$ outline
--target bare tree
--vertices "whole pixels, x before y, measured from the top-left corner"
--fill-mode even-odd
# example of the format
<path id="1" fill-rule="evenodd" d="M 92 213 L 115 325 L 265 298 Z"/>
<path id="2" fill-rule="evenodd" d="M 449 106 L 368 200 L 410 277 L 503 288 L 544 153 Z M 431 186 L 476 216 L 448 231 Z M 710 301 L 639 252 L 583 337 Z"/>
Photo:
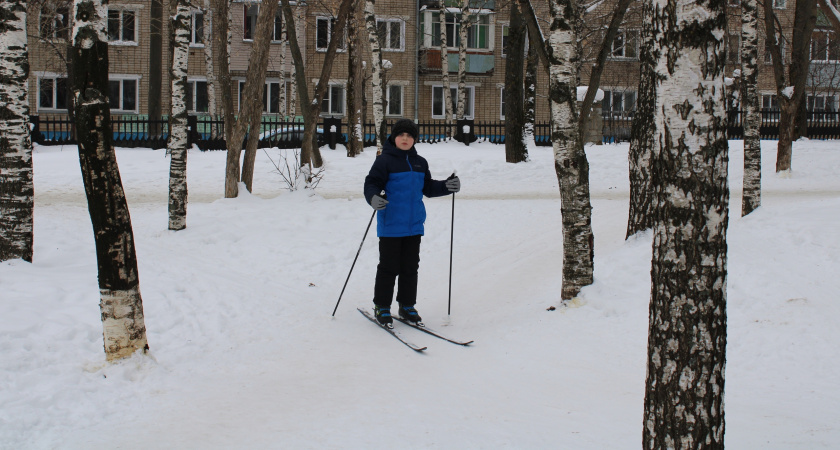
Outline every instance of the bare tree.
<path id="1" fill-rule="evenodd" d="M 656 200 L 651 277 L 651 292 L 647 371 L 643 429 L 643 448 L 722 449 L 724 444 L 724 375 L 726 340 L 726 310 L 728 194 L 727 178 L 728 144 L 726 135 L 724 74 L 726 58 L 726 3 L 688 0 L 654 0 L 650 19 L 657 31 L 652 52 L 655 57 L 656 91 L 654 152 L 662 189 Z"/>
<path id="2" fill-rule="evenodd" d="M 175 11 L 171 18 L 172 63 L 171 72 L 170 132 L 168 143 L 170 155 L 169 194 L 169 230 L 180 230 L 186 228 L 187 188 L 186 169 L 187 161 L 188 139 L 187 82 L 190 35 L 190 19 L 191 13 L 189 0 L 173 0 L 170 7 Z"/>
<path id="3" fill-rule="evenodd" d="M 467 44 L 469 27 L 472 21 L 472 15 L 470 12 L 470 0 L 460 0 L 459 54 L 458 77 L 458 98 L 456 115 L 458 120 L 464 120 L 467 94 L 466 89 Z"/>
<path id="4" fill-rule="evenodd" d="M 0 261 L 18 259 L 33 262 L 33 224 L 34 198 L 32 148 L 29 126 L 29 106 L 28 87 L 29 67 L 26 28 L 26 3 L 22 0 L 1 0 L 0 5 L 0 84 Z"/>
<path id="5" fill-rule="evenodd" d="M 107 4 L 104 0 L 74 0 L 74 12 L 75 22 L 72 35 L 74 80 L 73 95 L 76 107 L 75 121 L 77 128 L 80 165 L 95 239 L 100 293 L 100 305 L 105 353 L 108 360 L 124 358 L 139 350 L 148 351 L 140 291 L 135 247 L 129 212 L 112 143 L 108 79 Z"/>
<path id="6" fill-rule="evenodd" d="M 773 61 L 773 71 L 780 111 L 779 130 L 779 138 L 777 149 L 776 172 L 787 171 L 791 170 L 792 150 L 792 144 L 795 134 L 795 120 L 798 109 L 802 104 L 810 61 L 810 47 L 811 36 L 817 20 L 817 9 L 816 0 L 798 0 L 795 4 L 795 10 L 790 65 L 786 74 L 780 46 L 779 30 L 775 27 L 778 20 L 772 7 L 772 2 L 766 1 L 764 6 L 766 38 L 770 49 Z"/>
<path id="7" fill-rule="evenodd" d="M 451 139 L 452 125 L 454 124 L 453 115 L 453 104 L 451 96 L 451 84 L 449 74 L 449 67 L 447 29 L 446 25 L 448 12 L 445 1 L 441 0 L 439 13 L 440 23 L 440 46 L 443 99 L 443 108 L 447 133 Z"/>
<path id="8" fill-rule="evenodd" d="M 506 162 L 511 163 L 523 162 L 528 160 L 528 154 L 526 142 L 523 135 L 525 126 L 524 91 L 525 86 L 522 69 L 525 64 L 525 47 L 527 36 L 526 28 L 519 7 L 517 3 L 510 3 L 510 19 L 507 46 L 504 50 L 506 59 L 505 66 L 504 108 L 505 122 L 505 148 Z"/>
<path id="9" fill-rule="evenodd" d="M 740 46 L 741 50 L 741 109 L 743 113 L 744 175 L 743 179 L 742 216 L 747 215 L 760 206 L 761 200 L 761 158 L 760 131 L 761 119 L 758 92 L 757 94 L 758 74 L 758 7 L 757 0 L 741 0 L 741 9 L 742 13 Z"/>
<path id="10" fill-rule="evenodd" d="M 385 81 L 383 71 L 383 65 L 379 35 L 377 29 L 375 13 L 375 0 L 365 0 L 365 22 L 368 35 L 368 41 L 371 54 L 372 80 L 373 111 L 376 134 L 377 155 L 381 154 L 382 150 L 382 141 L 383 137 L 380 131 L 384 120 L 384 96 L 383 94 Z"/>
<path id="11" fill-rule="evenodd" d="M 354 157 L 363 151 L 364 143 L 363 118 L 364 88 L 364 74 L 362 52 L 364 47 L 361 29 L 365 26 L 364 9 L 359 7 L 360 0 L 353 0 L 354 3 L 352 9 L 354 13 L 348 24 L 348 39 L 350 43 L 348 47 L 348 76 L 346 88 L 347 93 L 348 127 L 347 157 Z"/>
<path id="12" fill-rule="evenodd" d="M 202 12 L 203 14 L 203 24 L 202 33 L 200 37 L 204 47 L 204 54 L 207 92 L 208 112 L 209 116 L 215 116 L 217 112 L 216 87 L 216 76 L 214 62 L 214 44 L 213 39 L 208 37 L 207 33 L 211 33 L 213 21 L 213 10 L 211 6 L 211 0 L 204 0 Z M 210 132 L 215 136 L 215 127 L 213 127 Z"/>

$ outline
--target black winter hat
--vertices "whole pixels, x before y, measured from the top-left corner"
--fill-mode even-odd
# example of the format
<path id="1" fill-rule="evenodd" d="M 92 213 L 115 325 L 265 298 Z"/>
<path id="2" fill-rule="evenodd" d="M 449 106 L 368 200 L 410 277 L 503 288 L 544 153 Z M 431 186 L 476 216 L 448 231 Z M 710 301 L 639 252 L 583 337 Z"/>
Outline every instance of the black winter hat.
<path id="1" fill-rule="evenodd" d="M 392 125 L 390 136 L 394 138 L 403 133 L 408 133 L 413 137 L 415 141 L 418 139 L 419 133 L 419 128 L 412 120 L 408 119 L 401 119 Z"/>

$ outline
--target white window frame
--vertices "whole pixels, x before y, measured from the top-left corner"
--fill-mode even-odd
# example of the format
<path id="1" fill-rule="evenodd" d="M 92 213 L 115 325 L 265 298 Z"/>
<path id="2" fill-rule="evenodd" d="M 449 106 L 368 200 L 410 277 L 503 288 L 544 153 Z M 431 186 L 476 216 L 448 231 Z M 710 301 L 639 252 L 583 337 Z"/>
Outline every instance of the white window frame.
<path id="1" fill-rule="evenodd" d="M 832 40 L 837 38 L 833 30 L 820 29 L 818 30 L 814 30 L 814 33 L 820 33 L 825 38 L 824 47 L 824 54 L 820 55 L 825 59 L 814 59 L 814 47 L 815 41 L 813 34 L 809 44 L 809 55 L 811 63 L 826 64 L 840 62 L 836 59 L 831 59 L 832 45 Z"/>
<path id="2" fill-rule="evenodd" d="M 37 75 L 37 83 L 36 87 L 37 91 L 37 111 L 54 112 L 66 112 L 68 108 L 59 108 L 56 106 L 58 102 L 58 97 L 57 80 L 61 79 L 65 79 L 65 89 L 70 89 L 66 75 L 45 72 Z M 41 80 L 53 80 L 53 86 L 50 100 L 52 106 L 46 107 L 47 106 L 41 107 L 41 100 L 42 96 L 41 85 Z M 66 98 L 65 101 L 69 101 Z"/>
<path id="3" fill-rule="evenodd" d="M 315 37 L 315 46 L 317 52 L 326 52 L 328 48 L 332 31 L 332 26 L 336 19 L 335 17 L 325 16 L 316 16 Z M 326 38 L 327 42 L 325 47 L 320 47 L 318 35 L 319 31 L 319 23 L 323 21 L 327 21 Z M 337 52 L 345 52 L 347 48 L 346 27 L 345 30 L 345 35 L 342 37 L 342 41 L 337 48 Z"/>
<path id="4" fill-rule="evenodd" d="M 769 44 L 765 39 L 765 48 L 764 63 L 769 65 L 773 63 L 772 58 L 772 54 L 769 50 Z M 779 41 L 781 57 L 783 62 L 785 61 L 786 46 L 786 42 L 783 38 Z"/>
<path id="5" fill-rule="evenodd" d="M 281 86 L 279 87 L 287 92 L 287 83 L 285 80 L 281 80 L 277 78 L 266 78 L 263 91 L 263 103 L 262 114 L 276 115 L 280 114 L 280 106 L 278 102 L 278 111 L 274 112 L 270 111 L 270 104 L 271 84 L 277 84 Z M 238 104 L 237 102 L 238 110 L 241 111 L 242 97 L 246 80 L 241 78 L 236 80 L 238 88 L 237 98 Z M 289 101 L 287 97 L 285 101 Z"/>
<path id="6" fill-rule="evenodd" d="M 190 47 L 199 48 L 204 48 L 207 36 L 207 30 L 204 30 L 204 16 L 207 12 L 199 10 L 191 11 L 190 18 Z M 196 36 L 197 38 L 196 30 L 197 16 L 201 16 L 201 25 L 202 37 L 201 35 L 202 42 L 196 42 Z"/>
<path id="7" fill-rule="evenodd" d="M 403 85 L 399 84 L 388 84 L 386 90 L 386 101 L 387 107 L 385 113 L 386 116 L 391 117 L 402 117 L 404 109 L 404 101 L 405 97 L 404 94 L 405 90 Z M 391 94 L 391 88 L 399 88 L 400 103 L 400 107 L 398 112 L 391 112 L 392 103 L 391 102 L 392 95 Z"/>
<path id="8" fill-rule="evenodd" d="M 325 93 L 322 103 L 319 107 L 319 117 L 344 117 L 346 114 L 346 83 L 330 83 Z M 332 93 L 334 88 L 340 89 L 342 93 L 342 99 L 337 103 L 334 102 Z M 337 105 L 341 107 L 341 112 L 334 112 L 334 106 Z M 327 102 L 328 107 L 327 108 L 328 112 L 323 111 L 323 102 Z"/>
<path id="9" fill-rule="evenodd" d="M 129 7 L 123 7 L 119 5 L 108 5 L 108 19 L 107 17 L 108 26 L 106 33 L 108 35 L 109 45 L 128 46 L 139 46 L 139 41 L 140 15 L 137 9 Z M 110 19 L 111 11 L 119 11 L 119 39 L 115 40 L 110 40 Z M 134 34 L 133 39 L 126 40 L 124 35 L 125 17 L 126 12 L 132 13 L 134 17 Z"/>
<path id="10" fill-rule="evenodd" d="M 506 120 L 505 107 L 505 90 L 504 86 L 500 86 L 499 90 L 500 92 L 500 107 L 499 116 L 500 120 Z"/>
<path id="11" fill-rule="evenodd" d="M 277 9 L 272 27 L 272 38 L 271 43 L 278 43 L 282 42 L 283 36 L 283 24 L 285 20 L 283 13 L 282 6 Z M 277 25 L 278 17 L 280 20 L 280 36 L 277 36 Z"/>
<path id="12" fill-rule="evenodd" d="M 197 94 L 196 83 L 203 82 L 206 86 L 207 81 L 206 77 L 189 77 L 186 84 L 190 85 L 190 93 L 191 99 L 188 99 L 188 102 L 192 104 L 192 109 L 188 108 L 188 114 L 207 114 L 209 111 L 209 104 L 208 107 L 208 111 L 199 111 L 196 109 L 197 103 Z M 209 89 L 209 86 L 206 88 Z"/>
<path id="13" fill-rule="evenodd" d="M 382 51 L 389 52 L 405 52 L 405 23 L 402 19 L 386 18 L 376 18 L 377 30 L 378 33 L 380 24 L 384 23 L 386 28 L 386 34 L 383 39 L 380 39 L 380 47 Z M 391 24 L 396 23 L 399 25 L 399 46 L 395 48 L 390 46 L 392 29 Z"/>
<path id="14" fill-rule="evenodd" d="M 139 113 L 140 105 L 140 81 L 141 77 L 138 75 L 109 74 L 109 102 L 110 100 L 110 83 L 116 81 L 120 81 L 120 98 L 118 107 L 109 109 L 112 113 L 127 114 L 135 114 Z M 135 81 L 135 109 L 125 109 L 124 106 L 125 101 L 124 96 L 124 89 L 125 81 Z"/>
<path id="15" fill-rule="evenodd" d="M 640 29 L 623 29 L 618 31 L 611 45 L 609 59 L 614 60 L 639 60 Z M 632 50 L 632 55 L 627 57 L 628 49 Z M 628 40 L 634 45 L 628 46 Z M 620 54 L 616 54 L 618 50 L 620 50 Z M 618 48 L 615 46 L 621 46 Z"/>
<path id="16" fill-rule="evenodd" d="M 464 118 L 470 120 L 474 119 L 475 101 L 475 86 L 466 85 L 469 111 L 465 111 Z M 440 89 L 440 95 L 443 96 L 443 90 L 443 85 L 432 85 L 431 117 L 434 119 L 445 119 L 445 108 L 442 112 L 442 114 L 435 114 L 434 110 L 435 106 L 435 95 L 436 89 Z M 458 89 L 457 85 L 449 87 L 452 92 L 453 110 L 453 116 L 457 113 Z M 443 97 L 442 96 L 441 101 L 441 105 L 443 101 Z"/>
<path id="17" fill-rule="evenodd" d="M 601 89 L 604 91 L 604 99 L 602 99 L 602 115 L 609 114 L 612 119 L 627 119 L 633 117 L 628 113 L 635 111 L 638 100 L 638 92 L 634 89 L 626 87 L 605 87 Z M 614 101 L 616 95 L 620 96 L 621 102 L 621 109 L 614 109 L 615 102 Z M 634 108 L 629 108 L 626 107 L 628 95 L 632 94 Z M 609 109 L 604 108 L 604 100 L 609 98 Z"/>
<path id="18" fill-rule="evenodd" d="M 487 47 L 470 47 L 468 44 L 468 50 L 472 51 L 489 52 L 494 51 L 495 45 L 495 19 L 494 14 L 471 10 L 471 13 L 478 13 L 479 17 L 487 19 L 487 24 L 475 23 L 470 28 L 468 38 L 468 43 L 471 38 L 474 38 L 472 33 L 478 33 L 478 27 L 487 26 Z M 424 25 L 425 29 L 424 38 L 424 46 L 428 48 L 439 48 L 439 44 L 434 46 L 435 39 L 439 41 L 440 32 L 434 33 L 434 25 L 440 23 L 439 11 L 435 10 L 427 10 L 424 19 Z M 447 45 L 449 49 L 455 50 L 459 48 L 459 44 L 460 14 L 450 13 L 446 17 L 452 17 L 454 22 L 445 22 L 447 25 L 452 27 L 452 33 L 447 32 Z M 438 16 L 438 21 L 434 21 L 435 16 Z"/>
<path id="19" fill-rule="evenodd" d="M 838 94 L 821 93 L 816 94 L 808 94 L 807 97 L 806 109 L 810 112 L 836 112 L 838 109 Z M 818 109 L 815 109 L 816 104 L 817 100 L 821 100 L 823 104 L 822 108 Z M 830 98 L 831 100 L 831 105 L 834 107 L 831 109 L 826 109 L 826 101 Z"/>
<path id="20" fill-rule="evenodd" d="M 252 2 L 243 2 L 243 11 L 242 34 L 242 38 L 243 42 L 253 42 L 254 38 L 253 35 L 256 31 L 256 27 L 257 19 L 259 15 L 259 8 L 260 4 Z M 251 8 L 253 8 L 258 12 L 252 17 L 255 17 L 251 26 L 251 36 L 249 37 L 245 35 L 249 27 L 248 23 L 249 21 L 249 17 L 248 13 Z"/>
<path id="21" fill-rule="evenodd" d="M 41 38 L 51 41 L 66 41 L 71 31 L 70 28 L 69 16 L 72 8 L 64 7 L 59 8 L 57 7 L 50 11 L 49 12 L 50 6 L 45 4 L 40 9 L 38 23 L 38 33 Z M 42 16 L 45 16 L 45 11 L 51 15 L 52 29 L 45 35 L 43 27 L 44 23 Z M 61 30 L 66 35 L 62 37 L 57 35 L 57 30 Z M 62 11 L 67 13 L 65 16 L 63 13 L 61 18 L 57 17 Z"/>
<path id="22" fill-rule="evenodd" d="M 760 93 L 760 110 L 763 111 L 780 111 L 780 110 L 776 93 Z M 766 109 L 765 105 L 769 102 L 770 107 Z"/>

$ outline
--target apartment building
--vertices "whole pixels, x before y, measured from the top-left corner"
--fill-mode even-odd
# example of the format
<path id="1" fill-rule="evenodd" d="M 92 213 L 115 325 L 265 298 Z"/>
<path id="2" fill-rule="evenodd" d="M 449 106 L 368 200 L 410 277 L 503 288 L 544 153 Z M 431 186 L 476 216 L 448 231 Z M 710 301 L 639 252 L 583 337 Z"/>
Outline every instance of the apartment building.
<path id="1" fill-rule="evenodd" d="M 438 0 L 388 0 L 376 4 L 377 25 L 380 31 L 383 59 L 389 61 L 386 77 L 387 118 L 406 117 L 422 121 L 443 118 L 443 87 L 439 44 L 441 26 L 445 28 L 449 45 L 448 69 L 455 94 L 458 59 L 457 50 L 461 16 L 454 9 L 441 20 Z M 108 18 L 110 93 L 113 115 L 167 114 L 169 106 L 169 2 L 158 0 L 110 0 Z M 507 68 L 504 42 L 508 34 L 509 0 L 470 0 L 475 17 L 467 37 L 466 116 L 479 121 L 499 122 L 504 120 L 504 75 Z M 68 100 L 67 70 L 69 10 L 73 3 L 66 0 L 45 0 L 41 6 L 33 6 L 28 16 L 31 69 L 30 100 L 33 115 L 66 115 Z M 640 5 L 633 4 L 627 14 L 624 25 L 614 40 L 600 87 L 606 92 L 601 106 L 605 117 L 629 118 L 635 110 L 641 16 Z M 309 1 L 291 2 L 297 16 L 297 34 L 305 61 L 307 86 L 311 93 L 320 74 L 339 0 Z M 836 111 L 840 84 L 840 41 L 822 18 L 812 40 L 809 109 Z M 188 102 L 191 114 L 213 114 L 208 104 L 208 77 L 205 53 L 213 29 L 205 21 L 221 20 L 203 0 L 195 0 L 198 5 L 192 15 L 189 73 L 190 98 Z M 282 40 L 283 15 L 278 13 L 273 31 L 263 105 L 264 115 L 293 116 L 301 112 L 291 110 L 292 59 L 289 47 Z M 231 74 L 234 81 L 231 94 L 238 110 L 241 90 L 246 76 L 260 2 L 233 0 L 231 4 Z M 321 110 L 324 117 L 345 117 L 349 41 L 345 34 L 339 47 Z M 607 1 L 588 11 L 584 22 L 581 85 L 587 85 L 592 62 L 615 2 Z M 729 0 L 729 77 L 739 66 L 740 5 L 737 0 Z M 763 52 L 759 88 L 764 109 L 777 108 L 769 51 Z M 773 0 L 787 43 L 792 38 L 793 0 Z M 540 68 L 537 89 L 537 120 L 548 121 L 547 74 Z M 547 29 L 547 1 L 534 2 Z M 372 117 L 372 95 L 368 81 L 366 91 L 368 117 Z M 369 50 L 362 44 L 363 60 L 370 61 Z M 218 48 L 212 48 L 213 58 L 219 58 Z M 218 85 L 214 86 L 217 98 L 222 98 Z"/>

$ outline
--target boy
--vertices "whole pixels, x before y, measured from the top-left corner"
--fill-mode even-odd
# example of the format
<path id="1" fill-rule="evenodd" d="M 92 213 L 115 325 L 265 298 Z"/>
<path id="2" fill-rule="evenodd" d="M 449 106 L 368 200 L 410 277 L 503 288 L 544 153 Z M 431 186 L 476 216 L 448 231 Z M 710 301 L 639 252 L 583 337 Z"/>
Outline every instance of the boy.
<path id="1" fill-rule="evenodd" d="M 393 321 L 390 310 L 395 281 L 398 277 L 397 299 L 400 317 L 417 324 L 422 320 L 415 308 L 417 288 L 420 244 L 426 214 L 422 195 L 429 197 L 443 196 L 460 191 L 460 179 L 454 176 L 444 181 L 432 179 L 427 161 L 417 154 L 414 144 L 418 138 L 419 130 L 416 124 L 408 119 L 400 119 L 392 127 L 391 134 L 384 144 L 382 154 L 376 158 L 365 180 L 364 191 L 366 200 L 377 212 L 377 234 L 380 239 L 379 245 L 380 257 L 376 276 L 373 302 L 375 315 L 380 324 L 391 327 Z M 380 195 L 384 189 L 385 196 Z"/>

